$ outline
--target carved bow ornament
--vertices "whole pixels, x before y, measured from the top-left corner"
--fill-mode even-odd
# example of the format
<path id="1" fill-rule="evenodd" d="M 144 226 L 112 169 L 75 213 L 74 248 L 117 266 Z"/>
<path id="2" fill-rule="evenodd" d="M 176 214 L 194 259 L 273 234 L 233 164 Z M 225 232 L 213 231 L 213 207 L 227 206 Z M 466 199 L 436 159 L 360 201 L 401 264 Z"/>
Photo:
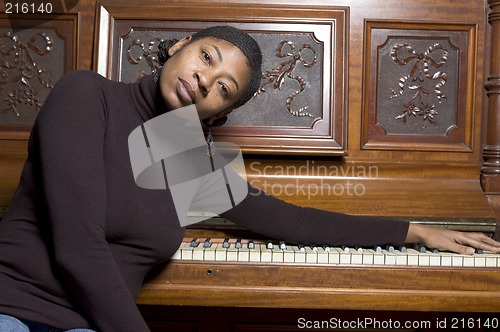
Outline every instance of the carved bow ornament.
<path id="1" fill-rule="evenodd" d="M 272 84 L 274 89 L 281 89 L 287 77 L 299 83 L 300 90 L 294 91 L 288 95 L 286 102 L 286 107 L 289 113 L 294 116 L 301 117 L 307 116 L 310 117 L 315 117 L 310 113 L 306 112 L 308 106 L 302 107 L 297 110 L 292 109 L 292 103 L 297 96 L 305 90 L 306 86 L 306 81 L 300 75 L 294 75 L 294 70 L 299 62 L 306 68 L 311 68 L 316 64 L 317 58 L 315 50 L 308 44 L 303 44 L 301 48 L 297 51 L 295 45 L 290 41 L 285 40 L 280 42 L 276 49 L 276 57 L 281 58 L 288 58 L 288 60 L 281 62 L 281 64 L 274 68 L 266 71 L 262 75 L 263 81 L 256 95 L 265 92 L 265 87 Z M 304 56 L 306 52 L 308 53 L 312 53 L 313 57 L 311 61 L 308 61 Z"/>
<path id="2" fill-rule="evenodd" d="M 154 38 L 149 41 L 147 45 L 139 39 L 136 39 L 132 41 L 127 50 L 127 57 L 130 64 L 137 65 L 144 59 L 149 68 L 151 72 L 149 73 L 142 71 L 141 75 L 138 78 L 138 80 L 144 76 L 149 74 L 154 73 L 159 70 L 160 66 L 158 62 L 158 55 L 157 45 L 163 40 L 159 38 Z M 137 48 L 139 49 L 139 55 L 135 56 L 134 53 Z"/>
<path id="3" fill-rule="evenodd" d="M 430 104 L 424 100 L 428 96 L 435 96 L 440 104 L 446 98 L 445 94 L 440 89 L 445 85 L 447 80 L 447 74 L 439 70 L 431 74 L 431 68 L 439 69 L 446 63 L 448 56 L 448 51 L 443 45 L 436 43 L 431 46 L 423 53 L 416 52 L 410 44 L 406 43 L 400 43 L 393 47 L 390 54 L 393 61 L 400 66 L 412 65 L 408 74 L 401 77 L 398 81 L 399 90 L 393 90 L 390 99 L 400 97 L 403 93 L 406 87 L 410 90 L 416 91 L 411 100 L 405 102 L 404 106 L 403 114 L 396 116 L 395 119 L 402 119 L 406 125 L 409 116 L 421 116 L 423 120 L 431 124 L 437 124 L 433 117 L 439 113 L 434 109 L 435 105 Z M 433 90 L 425 86 L 425 83 L 431 82 L 437 80 Z M 432 56 L 434 52 L 442 52 L 438 62 Z M 406 50 L 407 54 L 403 54 Z"/>
<path id="4" fill-rule="evenodd" d="M 6 84 L 10 82 L 17 83 L 22 87 L 9 91 L 4 99 L 7 103 L 7 107 L 1 111 L 4 112 L 12 111 L 17 117 L 21 116 L 18 106 L 23 104 L 33 106 L 36 112 L 41 108 L 42 102 L 37 98 L 37 93 L 31 86 L 32 80 L 36 77 L 42 86 L 48 88 L 53 88 L 53 83 L 48 76 L 46 69 L 42 66 L 40 62 L 35 61 L 32 52 L 41 57 L 48 55 L 53 50 L 53 42 L 50 36 L 45 33 L 36 33 L 27 43 L 23 43 L 17 35 L 10 31 L 2 34 L 0 41 L 0 90 L 3 90 Z M 12 75 L 6 70 L 19 69 Z M 41 41 L 42 47 L 37 46 Z"/>

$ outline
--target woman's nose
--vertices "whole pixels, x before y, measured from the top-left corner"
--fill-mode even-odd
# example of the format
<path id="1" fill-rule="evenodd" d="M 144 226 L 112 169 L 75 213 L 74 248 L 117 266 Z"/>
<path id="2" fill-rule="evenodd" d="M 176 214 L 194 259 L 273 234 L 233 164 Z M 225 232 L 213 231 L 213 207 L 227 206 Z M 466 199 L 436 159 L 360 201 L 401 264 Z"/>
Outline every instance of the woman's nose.
<path id="1" fill-rule="evenodd" d="M 202 94 L 207 95 L 210 90 L 210 81 L 206 78 L 208 77 L 207 73 L 200 71 L 196 72 L 195 73 L 195 78 L 198 84 L 200 90 Z"/>

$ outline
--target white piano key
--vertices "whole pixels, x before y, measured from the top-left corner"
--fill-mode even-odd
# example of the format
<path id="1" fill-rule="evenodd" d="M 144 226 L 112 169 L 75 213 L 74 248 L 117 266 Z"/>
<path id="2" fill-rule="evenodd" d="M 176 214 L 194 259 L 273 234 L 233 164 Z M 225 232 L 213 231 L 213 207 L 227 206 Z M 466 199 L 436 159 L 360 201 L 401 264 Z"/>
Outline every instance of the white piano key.
<path id="1" fill-rule="evenodd" d="M 445 252 L 441 253 L 441 265 L 439 266 L 444 266 L 451 267 L 452 265 L 452 257 L 451 253 L 443 253 Z"/>
<path id="2" fill-rule="evenodd" d="M 364 249 L 362 253 L 362 264 L 367 265 L 373 265 L 374 263 L 374 258 L 375 250 L 371 249 Z"/>
<path id="3" fill-rule="evenodd" d="M 272 251 L 272 262 L 275 262 L 282 263 L 284 259 L 283 251 L 278 244 L 274 244 L 270 250 Z"/>
<path id="4" fill-rule="evenodd" d="M 229 246 L 229 248 L 227 248 L 226 259 L 228 261 L 238 261 L 238 250 L 236 247 L 236 243 L 230 243 Z"/>
<path id="5" fill-rule="evenodd" d="M 294 252 L 294 259 L 295 263 L 305 263 L 306 261 L 306 256 L 305 249 L 301 248 L 297 246 L 292 246 L 291 248 Z"/>
<path id="6" fill-rule="evenodd" d="M 419 264 L 419 257 L 418 259 L 419 252 L 416 250 L 411 248 L 407 248 L 407 253 L 406 251 L 407 259 L 407 265 L 412 266 L 418 266 Z"/>
<path id="7" fill-rule="evenodd" d="M 211 261 L 215 261 L 216 259 L 216 249 L 217 245 L 213 243 L 210 243 L 210 246 L 208 247 L 207 248 L 205 244 L 204 253 L 204 260 Z"/>
<path id="8" fill-rule="evenodd" d="M 238 261 L 246 262 L 250 261 L 250 249 L 248 249 L 248 247 L 243 244 L 242 245 L 240 249 L 238 249 Z"/>
<path id="9" fill-rule="evenodd" d="M 463 266 L 463 255 L 460 255 L 456 254 L 452 256 L 452 266 Z"/>
<path id="10" fill-rule="evenodd" d="M 295 252 L 291 246 L 287 246 L 286 249 L 283 249 L 283 262 L 286 263 L 295 263 Z"/>
<path id="11" fill-rule="evenodd" d="M 227 255 L 227 248 L 224 248 L 228 245 L 224 244 L 228 242 L 223 242 L 225 243 L 217 243 L 217 245 L 215 251 L 215 260 L 218 261 L 226 261 Z"/>
<path id="12" fill-rule="evenodd" d="M 500 267 L 500 255 L 496 254 L 493 254 L 489 252 L 483 254 L 486 256 L 486 267 Z"/>
<path id="13" fill-rule="evenodd" d="M 396 257 L 396 265 L 404 265 L 404 266 L 408 265 L 408 257 L 407 252 L 403 252 L 399 250 L 395 249 L 394 248 L 394 253 Z"/>
<path id="14" fill-rule="evenodd" d="M 429 265 L 432 266 L 440 266 L 441 264 L 441 258 L 440 254 L 435 252 L 431 252 L 430 254 L 429 252 Z"/>
<path id="15" fill-rule="evenodd" d="M 261 244 L 258 246 L 260 247 L 261 255 L 261 262 L 272 262 L 272 250 L 267 248 L 267 245 Z"/>
<path id="16" fill-rule="evenodd" d="M 430 253 L 426 251 L 427 252 L 420 252 L 418 256 L 419 260 L 418 265 L 421 266 L 429 266 L 430 264 Z"/>
<path id="17" fill-rule="evenodd" d="M 363 258 L 362 252 L 358 251 L 357 249 L 351 248 L 349 252 L 349 253 L 351 256 L 351 264 L 362 264 Z"/>
<path id="18" fill-rule="evenodd" d="M 474 266 L 477 267 L 486 267 L 486 256 L 483 254 L 474 254 Z"/>
<path id="19" fill-rule="evenodd" d="M 374 251 L 373 260 L 373 264 L 376 265 L 385 265 L 385 256 L 380 249 L 380 251 L 379 252 L 376 248 Z"/>
<path id="20" fill-rule="evenodd" d="M 335 249 L 337 248 L 331 247 L 330 246 L 330 250 L 328 252 L 328 256 L 329 264 L 340 264 L 340 254 L 338 250 Z"/>
<path id="21" fill-rule="evenodd" d="M 193 254 L 193 246 L 192 248 L 190 242 L 184 244 L 181 249 L 181 259 L 186 260 L 192 260 Z"/>
<path id="22" fill-rule="evenodd" d="M 349 251 L 350 250 L 345 248 L 340 250 L 339 249 L 340 260 L 340 264 L 350 264 L 351 262 L 351 255 Z"/>
<path id="23" fill-rule="evenodd" d="M 199 245 L 193 248 L 192 255 L 192 259 L 195 260 L 204 260 L 204 255 L 205 249 L 200 243 Z"/>
<path id="24" fill-rule="evenodd" d="M 328 251 L 321 247 L 317 247 L 317 263 L 322 264 L 328 264 L 329 260 L 329 258 Z"/>
<path id="25" fill-rule="evenodd" d="M 473 256 L 471 255 L 463 255 L 463 266 L 466 267 L 474 267 L 474 262 L 475 260 Z"/>
<path id="26" fill-rule="evenodd" d="M 249 249 L 249 261 L 252 262 L 259 262 L 261 261 L 261 257 L 260 244 L 255 244 L 254 242 L 253 247 L 254 247 L 253 249 Z"/>
<path id="27" fill-rule="evenodd" d="M 315 249 L 310 247 L 305 247 L 305 251 L 306 263 L 317 263 L 317 250 L 313 250 Z"/>
<path id="28" fill-rule="evenodd" d="M 396 265 L 396 256 L 394 253 L 387 251 L 389 250 L 383 249 L 382 248 L 382 253 L 384 256 L 384 265 Z"/>

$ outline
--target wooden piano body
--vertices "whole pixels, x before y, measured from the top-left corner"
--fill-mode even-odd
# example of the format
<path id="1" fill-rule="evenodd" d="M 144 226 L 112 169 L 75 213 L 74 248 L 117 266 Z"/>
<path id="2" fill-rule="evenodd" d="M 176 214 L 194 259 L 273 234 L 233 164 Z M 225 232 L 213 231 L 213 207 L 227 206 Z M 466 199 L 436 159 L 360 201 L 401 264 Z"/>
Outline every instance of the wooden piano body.
<path id="1" fill-rule="evenodd" d="M 500 208 L 500 4 L 499 0 L 419 1 L 395 0 L 315 0 L 306 2 L 273 0 L 187 1 L 81 0 L 76 2 L 64 1 L 53 5 L 52 13 L 0 14 L 4 49 L 14 33 L 35 62 L 49 72 L 53 81 L 70 69 L 93 69 L 114 80 L 132 81 L 155 67 L 154 46 L 163 35 L 180 35 L 209 25 L 230 23 L 254 34 L 265 50 L 265 70 L 273 70 L 284 60 L 305 83 L 305 89 L 294 99 L 291 93 L 300 86 L 301 79 L 285 79 L 280 90 L 267 86 L 266 93 L 278 99 L 272 104 L 263 95 L 216 133 L 217 139 L 233 141 L 243 148 L 248 181 L 261 189 L 295 204 L 351 214 L 393 217 L 448 228 L 483 231 L 498 237 L 496 213 Z M 370 266 L 355 264 L 305 264 L 186 261 L 174 260 L 149 277 L 137 301 L 154 330 L 294 331 L 299 328 L 285 317 L 306 313 L 311 317 L 325 317 L 334 312 L 358 316 L 375 311 L 381 317 L 430 313 L 467 313 L 476 318 L 500 313 L 500 271 L 496 267 Z M 8 82 L 3 85 L 0 118 L 0 209 L 8 207 L 26 157 L 27 137 L 38 108 L 37 103 L 9 103 L 9 92 L 26 90 L 18 73 L 8 72 Z M 256 238 L 224 221 L 215 225 L 194 225 L 187 230 L 186 237 Z M 38 85 L 37 78 L 27 78 L 41 102 L 51 89 Z M 300 58 L 279 60 L 275 54 L 279 48 Z M 312 116 L 296 117 L 292 112 L 305 105 Z M 46 48 L 42 33 L 56 46 L 45 52 L 34 52 Z M 418 86 L 412 79 L 428 81 L 429 86 Z"/>

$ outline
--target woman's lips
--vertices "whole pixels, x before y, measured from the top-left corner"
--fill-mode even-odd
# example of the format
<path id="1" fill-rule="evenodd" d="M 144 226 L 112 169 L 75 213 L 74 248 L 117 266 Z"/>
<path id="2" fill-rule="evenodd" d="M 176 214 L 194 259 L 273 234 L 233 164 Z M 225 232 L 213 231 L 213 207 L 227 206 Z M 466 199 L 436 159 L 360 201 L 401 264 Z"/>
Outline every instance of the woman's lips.
<path id="1" fill-rule="evenodd" d="M 183 104 L 187 105 L 186 106 L 191 104 L 195 104 L 196 100 L 196 96 L 192 88 L 188 82 L 180 78 L 179 77 L 177 87 L 177 91 Z"/>

